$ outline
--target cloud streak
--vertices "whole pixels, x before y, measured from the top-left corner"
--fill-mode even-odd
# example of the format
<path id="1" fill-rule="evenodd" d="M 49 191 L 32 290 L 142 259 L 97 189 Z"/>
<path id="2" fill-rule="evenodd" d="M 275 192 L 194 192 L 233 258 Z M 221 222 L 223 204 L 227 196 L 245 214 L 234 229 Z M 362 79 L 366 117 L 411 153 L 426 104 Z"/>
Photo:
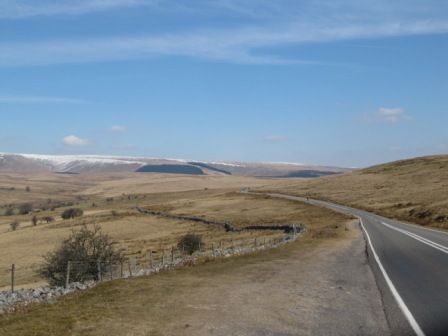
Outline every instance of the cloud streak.
<path id="1" fill-rule="evenodd" d="M 40 1 L 37 5 L 35 0 L 0 0 L 0 19 L 20 19 L 38 16 L 71 15 L 87 14 L 94 12 L 137 6 L 153 3 L 155 1 L 141 0 L 66 0 L 50 1 L 52 0 Z"/>
<path id="2" fill-rule="evenodd" d="M 115 125 L 110 128 L 110 130 L 111 132 L 116 133 L 123 133 L 127 132 L 127 127 L 122 125 Z"/>
<path id="3" fill-rule="evenodd" d="M 380 107 L 376 112 L 364 115 L 364 122 L 372 122 L 393 123 L 397 123 L 403 121 L 407 121 L 412 119 L 410 115 L 406 113 L 405 109 L 397 107 L 392 108 Z"/>
<path id="4" fill-rule="evenodd" d="M 146 36 L 111 37 L 71 40 L 58 40 L 24 43 L 6 43 L 0 46 L 0 67 L 46 65 L 53 64 L 84 63 L 125 60 L 134 59 L 146 59 L 151 57 L 174 56 L 181 56 L 209 61 L 248 64 L 322 64 L 318 62 L 294 58 L 292 59 L 261 51 L 282 46 L 332 42 L 356 39 L 364 39 L 386 37 L 448 33 L 448 21 L 416 21 L 418 22 L 400 23 L 369 24 L 329 25 L 291 24 L 272 27 L 255 27 L 215 30 L 198 30 L 193 32 L 181 34 L 165 34 Z"/>
<path id="5" fill-rule="evenodd" d="M 86 104 L 87 101 L 79 99 L 63 97 L 36 96 L 11 95 L 0 95 L 0 103 L 15 104 L 74 104 Z"/>

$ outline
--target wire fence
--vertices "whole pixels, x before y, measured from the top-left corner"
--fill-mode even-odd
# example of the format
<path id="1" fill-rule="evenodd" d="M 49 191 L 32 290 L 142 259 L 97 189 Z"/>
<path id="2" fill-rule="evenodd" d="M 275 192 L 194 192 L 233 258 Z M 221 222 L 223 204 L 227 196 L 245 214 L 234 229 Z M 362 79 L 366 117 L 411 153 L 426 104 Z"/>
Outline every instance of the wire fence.
<path id="1" fill-rule="evenodd" d="M 63 265 L 55 265 L 53 271 L 58 284 L 68 288 L 71 283 L 81 283 L 91 281 L 98 282 L 153 274 L 163 270 L 170 269 L 181 266 L 194 264 L 199 258 L 212 258 L 227 257 L 245 254 L 261 250 L 273 248 L 295 240 L 299 231 L 295 230 L 292 233 L 286 234 L 281 237 L 258 237 L 249 239 L 220 241 L 200 245 L 197 251 L 190 255 L 185 247 L 174 246 L 170 248 L 164 248 L 156 250 L 152 249 L 148 249 L 144 257 L 129 256 L 122 260 L 112 262 L 105 260 L 71 260 Z M 29 268 L 19 268 L 16 264 L 12 264 L 8 272 L 10 272 L 10 292 L 16 291 L 16 283 L 18 278 L 22 278 L 22 273 L 30 272 Z M 37 274 L 37 268 L 31 271 Z"/>

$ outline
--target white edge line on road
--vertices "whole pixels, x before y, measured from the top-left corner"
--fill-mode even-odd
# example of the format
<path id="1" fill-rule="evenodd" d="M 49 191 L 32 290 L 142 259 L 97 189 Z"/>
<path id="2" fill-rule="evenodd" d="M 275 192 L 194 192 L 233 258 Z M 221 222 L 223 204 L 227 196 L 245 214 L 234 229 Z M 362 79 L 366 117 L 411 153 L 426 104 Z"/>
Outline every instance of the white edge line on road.
<path id="1" fill-rule="evenodd" d="M 426 238 L 420 236 L 416 234 L 405 230 L 400 228 L 397 228 L 387 223 L 383 222 L 382 223 L 382 224 L 391 229 L 395 230 L 408 236 L 429 246 L 448 254 L 448 247 L 441 245 L 430 240 Z"/>
<path id="2" fill-rule="evenodd" d="M 396 288 L 389 277 L 380 260 L 374 248 L 369 235 L 365 227 L 364 226 L 362 218 L 358 217 L 360 221 L 361 226 L 366 235 L 369 245 L 373 253 L 375 259 L 385 279 L 387 284 L 393 295 L 399 307 L 411 326 L 417 336 L 425 336 L 425 335 L 412 314 L 408 308 L 399 294 Z"/>

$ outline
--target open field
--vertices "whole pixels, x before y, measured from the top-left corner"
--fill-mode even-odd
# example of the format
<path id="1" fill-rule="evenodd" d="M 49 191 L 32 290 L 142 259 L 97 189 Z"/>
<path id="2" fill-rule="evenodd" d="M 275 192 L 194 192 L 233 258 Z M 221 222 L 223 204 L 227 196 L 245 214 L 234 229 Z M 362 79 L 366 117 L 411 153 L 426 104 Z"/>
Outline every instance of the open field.
<path id="1" fill-rule="evenodd" d="M 326 177 L 311 180 L 279 181 L 270 182 L 259 190 L 280 192 L 300 196 L 306 196 L 352 206 L 374 212 L 388 217 L 425 225 L 448 229 L 448 156 L 432 156 L 390 163 L 336 176 Z"/>
<path id="2" fill-rule="evenodd" d="M 17 174 L 12 179 L 10 175 L 0 177 L 3 184 L 15 188 L 12 192 L 32 203 L 38 212 L 25 215 L 0 216 L 0 288 L 7 288 L 10 280 L 9 271 L 12 263 L 16 264 L 16 282 L 19 287 L 28 287 L 43 284 L 43 280 L 38 277 L 35 272 L 42 260 L 42 256 L 56 247 L 71 231 L 83 225 L 98 224 L 123 248 L 127 257 L 135 258 L 137 262 L 145 263 L 149 249 L 158 252 L 169 249 L 176 244 L 181 235 L 192 232 L 202 235 L 206 245 L 221 243 L 226 246 L 258 237 L 266 237 L 271 238 L 283 235 L 282 231 L 257 231 L 225 232 L 221 227 L 197 223 L 185 220 L 176 220 L 141 214 L 135 210 L 136 205 L 177 214 L 193 215 L 212 220 L 227 221 L 238 227 L 258 224 L 292 224 L 305 225 L 307 229 L 306 235 L 315 238 L 333 237 L 345 229 L 339 224 L 347 218 L 323 209 L 303 204 L 261 196 L 242 194 L 237 192 L 241 186 L 256 186 L 266 183 L 266 180 L 236 177 L 203 177 L 127 174 L 111 174 L 108 181 L 104 175 L 96 180 L 94 175 L 42 175 L 37 177 L 25 176 L 20 180 Z M 72 220 L 63 220 L 59 217 L 63 211 L 73 206 L 84 210 L 84 217 Z M 41 222 L 33 227 L 31 219 L 35 214 L 39 218 L 52 215 L 56 220 L 50 224 Z M 21 224 L 15 232 L 11 230 L 10 223 L 16 220 Z M 14 198 L 12 202 L 14 208 L 23 202 L 14 202 Z M 51 197 L 50 206 L 44 206 L 48 203 L 47 197 Z M 30 186 L 31 192 L 25 191 L 26 186 Z M 6 205 L 7 198 L 2 198 Z"/>
<path id="3" fill-rule="evenodd" d="M 108 282 L 88 291 L 62 298 L 55 304 L 34 305 L 12 314 L 0 318 L 0 334 L 5 335 L 138 335 L 220 335 L 257 335 L 261 333 L 285 335 L 308 334 L 330 334 L 336 330 L 348 335 L 358 333 L 373 335 L 388 335 L 387 326 L 378 293 L 369 267 L 365 260 L 364 246 L 359 229 L 350 225 L 349 231 L 338 230 L 338 236 L 331 239 L 313 239 L 309 236 L 302 237 L 294 243 L 279 248 L 250 255 L 222 259 L 192 267 L 186 267 L 152 276 Z M 340 227 L 344 227 L 347 221 L 337 221 Z"/>

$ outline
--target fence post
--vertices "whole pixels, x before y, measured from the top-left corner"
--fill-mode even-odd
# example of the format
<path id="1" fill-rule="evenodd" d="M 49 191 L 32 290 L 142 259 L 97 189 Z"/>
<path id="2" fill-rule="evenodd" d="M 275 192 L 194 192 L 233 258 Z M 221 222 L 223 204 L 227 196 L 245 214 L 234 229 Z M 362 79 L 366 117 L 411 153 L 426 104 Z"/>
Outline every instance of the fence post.
<path id="1" fill-rule="evenodd" d="M 147 252 L 147 254 L 149 262 L 149 269 L 151 270 L 153 267 L 153 261 L 152 250 L 151 250 Z"/>
<path id="2" fill-rule="evenodd" d="M 65 288 L 67 289 L 69 287 L 70 279 L 71 263 L 71 261 L 69 261 L 67 262 L 66 277 Z"/>
<path id="3" fill-rule="evenodd" d="M 163 250 L 162 253 L 162 267 L 165 263 L 165 250 Z"/>
<path id="4" fill-rule="evenodd" d="M 15 280 L 15 264 L 12 264 L 11 269 L 11 290 L 12 294 L 14 292 Z"/>
<path id="5" fill-rule="evenodd" d="M 123 263 L 125 262 L 121 261 L 120 268 L 120 278 L 123 278 Z"/>
<path id="6" fill-rule="evenodd" d="M 97 262 L 98 277 L 98 281 L 100 281 L 101 283 L 102 279 L 101 268 L 101 263 L 99 259 Z"/>
<path id="7" fill-rule="evenodd" d="M 128 259 L 128 266 L 129 276 L 132 277 L 132 272 L 131 261 L 132 260 Z"/>
<path id="8" fill-rule="evenodd" d="M 110 280 L 113 280 L 113 272 L 114 266 L 111 261 L 110 263 L 109 261 Z"/>
<path id="9" fill-rule="evenodd" d="M 257 245 L 257 238 L 255 238 L 254 241 L 254 246 L 256 249 Z"/>
<path id="10" fill-rule="evenodd" d="M 171 263 L 174 264 L 174 247 L 172 247 L 171 250 Z"/>
<path id="11" fill-rule="evenodd" d="M 216 257 L 214 245 L 214 244 L 213 242 L 211 246 L 212 249 L 212 253 L 213 257 Z"/>

